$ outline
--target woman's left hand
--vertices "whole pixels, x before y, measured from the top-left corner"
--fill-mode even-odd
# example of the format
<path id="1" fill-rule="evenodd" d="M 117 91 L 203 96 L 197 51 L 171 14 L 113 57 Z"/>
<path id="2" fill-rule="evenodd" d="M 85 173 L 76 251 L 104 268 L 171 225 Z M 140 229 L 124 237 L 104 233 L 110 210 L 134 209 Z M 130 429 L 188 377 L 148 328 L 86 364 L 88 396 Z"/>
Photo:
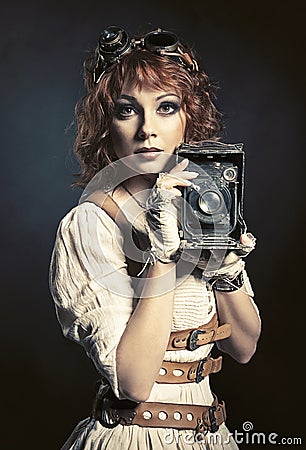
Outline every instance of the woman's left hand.
<path id="1" fill-rule="evenodd" d="M 194 251 L 184 251 L 182 256 L 184 260 L 188 261 L 194 264 L 199 268 L 204 271 L 204 274 L 208 279 L 212 276 L 224 276 L 234 277 L 244 269 L 244 262 L 242 258 L 248 256 L 251 251 L 253 251 L 256 245 L 256 238 L 250 233 L 241 234 L 240 240 L 241 246 L 236 250 L 229 251 L 224 250 L 214 249 L 203 251 L 196 261 Z"/>

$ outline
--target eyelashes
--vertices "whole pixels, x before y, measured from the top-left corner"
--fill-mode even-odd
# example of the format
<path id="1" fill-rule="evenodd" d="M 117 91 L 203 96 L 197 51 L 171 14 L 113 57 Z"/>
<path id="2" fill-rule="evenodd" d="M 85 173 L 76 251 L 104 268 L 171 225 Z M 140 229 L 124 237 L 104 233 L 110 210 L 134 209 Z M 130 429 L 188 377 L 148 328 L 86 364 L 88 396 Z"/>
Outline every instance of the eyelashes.
<path id="1" fill-rule="evenodd" d="M 120 118 L 128 118 L 137 113 L 134 107 L 131 105 L 117 103 L 115 107 L 114 116 Z"/>
<path id="2" fill-rule="evenodd" d="M 132 104 L 122 103 L 120 101 L 116 104 L 114 114 L 116 118 L 123 119 L 127 119 L 134 116 L 134 115 L 141 114 L 141 109 L 136 106 Z M 172 115 L 178 112 L 181 108 L 181 103 L 173 101 L 162 101 L 158 106 L 156 112 L 160 115 L 165 116 Z"/>
<path id="3" fill-rule="evenodd" d="M 172 101 L 168 101 L 166 102 L 162 102 L 159 107 L 158 110 L 163 114 L 167 114 L 165 115 L 171 114 L 169 115 L 174 114 L 180 110 L 181 106 L 181 104 L 177 102 Z"/>

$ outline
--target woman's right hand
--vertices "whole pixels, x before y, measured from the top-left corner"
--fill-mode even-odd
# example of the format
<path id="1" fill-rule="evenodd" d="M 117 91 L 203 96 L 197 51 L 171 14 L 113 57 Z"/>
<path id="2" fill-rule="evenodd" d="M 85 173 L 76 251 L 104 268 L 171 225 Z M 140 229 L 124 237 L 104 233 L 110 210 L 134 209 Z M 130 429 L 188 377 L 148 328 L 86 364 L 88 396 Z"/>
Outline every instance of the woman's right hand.
<path id="1" fill-rule="evenodd" d="M 151 244 L 151 250 L 156 258 L 161 261 L 166 263 L 175 261 L 175 257 L 180 244 L 180 240 L 178 232 L 177 219 L 177 209 L 173 202 L 174 199 L 181 196 L 181 191 L 177 188 L 178 186 L 185 187 L 190 186 L 190 181 L 198 176 L 198 173 L 186 171 L 189 161 L 188 159 L 185 159 L 178 164 L 168 173 L 161 173 L 152 189 L 147 201 L 147 230 Z"/>

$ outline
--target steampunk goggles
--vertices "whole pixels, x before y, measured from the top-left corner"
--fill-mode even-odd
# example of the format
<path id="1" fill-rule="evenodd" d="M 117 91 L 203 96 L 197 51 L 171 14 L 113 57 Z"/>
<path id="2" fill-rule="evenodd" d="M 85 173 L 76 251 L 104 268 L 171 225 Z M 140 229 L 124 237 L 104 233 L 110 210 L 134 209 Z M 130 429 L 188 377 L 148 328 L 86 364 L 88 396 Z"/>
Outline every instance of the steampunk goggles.
<path id="1" fill-rule="evenodd" d="M 93 72 L 93 78 L 95 83 L 99 83 L 106 70 L 114 64 L 119 62 L 122 56 L 129 53 L 135 49 L 144 49 L 161 56 L 166 56 L 171 58 L 190 71 L 198 71 L 198 64 L 181 46 L 177 37 L 174 33 L 163 30 L 159 28 L 150 32 L 139 38 L 130 38 L 127 32 L 123 29 L 115 26 L 111 26 L 103 31 L 99 37 L 98 50 L 99 60 Z"/>

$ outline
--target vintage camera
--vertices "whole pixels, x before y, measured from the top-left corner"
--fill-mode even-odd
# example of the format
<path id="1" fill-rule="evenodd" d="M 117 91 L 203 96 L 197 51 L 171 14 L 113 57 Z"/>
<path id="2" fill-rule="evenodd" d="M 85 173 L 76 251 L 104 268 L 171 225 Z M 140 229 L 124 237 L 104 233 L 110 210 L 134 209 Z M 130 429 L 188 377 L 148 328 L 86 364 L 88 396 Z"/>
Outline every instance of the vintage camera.
<path id="1" fill-rule="evenodd" d="M 189 249 L 225 249 L 232 250 L 241 248 L 239 239 L 241 234 L 246 232 L 246 225 L 242 215 L 243 209 L 244 176 L 245 158 L 243 150 L 243 144 L 228 144 L 212 141 L 204 141 L 196 145 L 182 144 L 177 151 L 177 159 L 188 158 L 190 162 L 187 170 L 198 172 L 199 176 L 192 181 L 192 186 L 182 189 L 182 195 L 183 201 L 180 209 L 181 243 L 182 248 Z"/>

